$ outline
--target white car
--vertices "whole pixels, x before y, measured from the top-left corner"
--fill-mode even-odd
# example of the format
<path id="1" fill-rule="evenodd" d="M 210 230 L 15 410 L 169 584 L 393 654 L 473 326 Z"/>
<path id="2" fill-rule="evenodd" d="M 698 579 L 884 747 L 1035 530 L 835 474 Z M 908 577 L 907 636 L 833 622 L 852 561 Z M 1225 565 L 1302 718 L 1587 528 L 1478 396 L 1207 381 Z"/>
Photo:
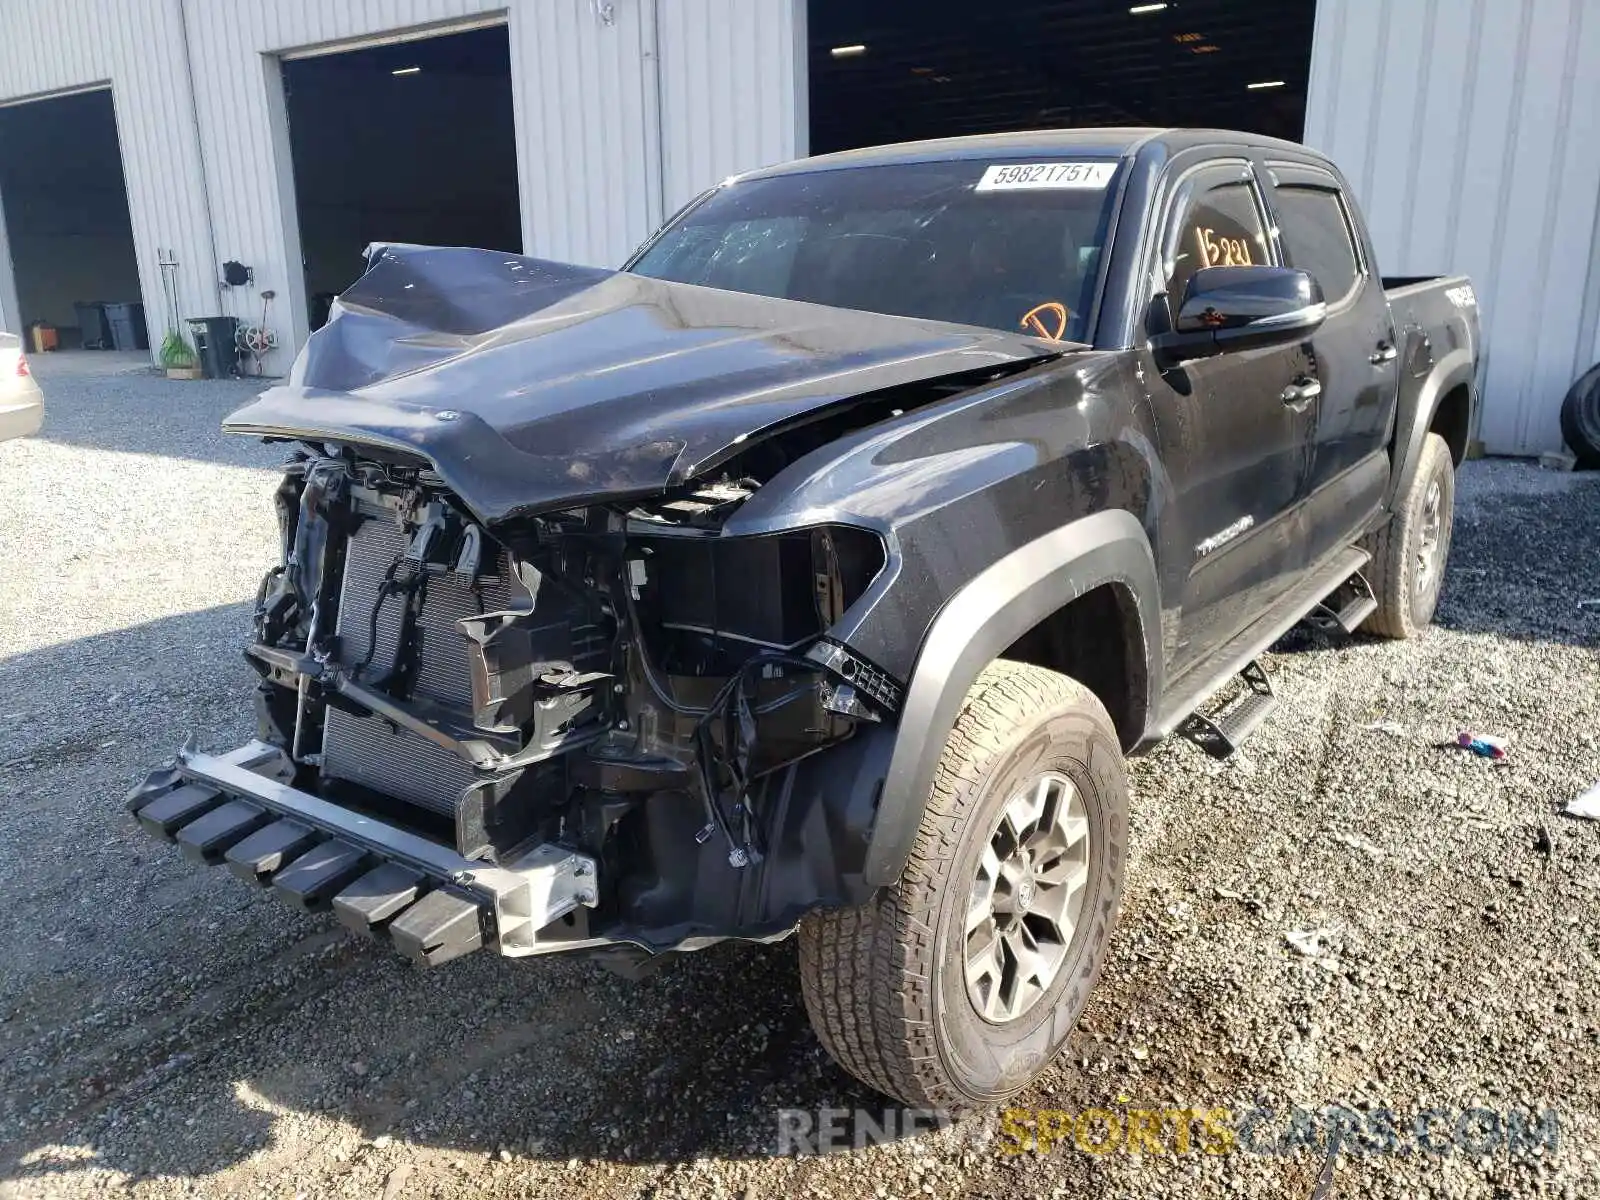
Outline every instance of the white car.
<path id="1" fill-rule="evenodd" d="M 31 435 L 40 429 L 43 417 L 43 397 L 37 382 L 33 379 L 23 352 L 21 339 L 16 335 L 0 330 L 0 440 Z"/>

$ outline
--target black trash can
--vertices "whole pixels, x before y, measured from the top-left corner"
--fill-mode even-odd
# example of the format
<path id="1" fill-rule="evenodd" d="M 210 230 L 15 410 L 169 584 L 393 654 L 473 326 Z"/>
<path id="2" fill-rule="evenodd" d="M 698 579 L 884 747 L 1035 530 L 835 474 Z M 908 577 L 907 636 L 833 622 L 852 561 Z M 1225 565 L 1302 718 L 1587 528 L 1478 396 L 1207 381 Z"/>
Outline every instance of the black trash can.
<path id="1" fill-rule="evenodd" d="M 238 353 L 236 342 L 237 318 L 229 316 L 215 316 L 202 318 L 191 318 L 188 323 L 204 378 L 227 378 L 238 374 Z"/>
<path id="2" fill-rule="evenodd" d="M 110 328 L 110 339 L 112 347 L 119 351 L 149 350 L 149 343 L 143 304 L 138 302 L 120 302 L 104 304 L 107 323 Z"/>
<path id="3" fill-rule="evenodd" d="M 86 302 L 80 301 L 74 303 L 78 323 L 81 333 L 81 344 L 83 348 L 99 350 L 110 349 L 112 345 L 110 328 L 107 320 L 106 307 L 102 302 Z"/>

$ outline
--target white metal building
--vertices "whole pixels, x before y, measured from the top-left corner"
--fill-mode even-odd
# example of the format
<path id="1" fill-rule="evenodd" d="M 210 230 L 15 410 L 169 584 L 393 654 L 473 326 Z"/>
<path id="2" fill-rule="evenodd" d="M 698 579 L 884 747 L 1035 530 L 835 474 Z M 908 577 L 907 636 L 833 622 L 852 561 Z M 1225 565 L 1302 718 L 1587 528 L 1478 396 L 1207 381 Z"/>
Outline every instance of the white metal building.
<path id="1" fill-rule="evenodd" d="M 125 189 L 132 267 L 158 343 L 164 300 L 161 256 L 177 262 L 178 307 L 185 318 L 227 311 L 259 320 L 262 290 L 276 293 L 267 319 L 282 339 L 265 368 L 281 374 L 313 326 L 306 178 L 297 181 L 285 81 L 307 57 L 372 55 L 385 46 L 419 47 L 470 30 L 495 28 L 506 59 L 520 248 L 534 255 L 614 266 L 678 205 L 728 173 L 830 147 L 855 101 L 840 99 L 824 137 L 815 100 L 851 96 L 830 42 L 860 25 L 863 62 L 919 24 L 884 0 L 163 0 L 4 0 L 0 31 L 0 326 L 32 319 L 20 279 L 39 270 L 20 245 L 34 219 L 60 205 L 19 200 L 41 163 L 37 145 L 25 163 L 7 149 L 53 98 L 97 88 L 110 97 Z M 928 0 L 971 25 L 955 38 L 967 64 L 983 46 L 1026 46 L 1029 23 L 1079 49 L 1066 71 L 1034 63 L 1030 106 L 988 115 L 989 126 L 1100 123 L 1158 111 L 1172 124 L 1222 123 L 1233 110 L 1198 88 L 1141 108 L 1137 93 L 1164 91 L 1178 64 L 1241 96 L 1250 72 L 1289 51 L 1294 125 L 1343 165 L 1365 207 L 1387 274 L 1470 272 L 1478 283 L 1489 343 L 1481 437 L 1490 452 L 1526 454 L 1559 446 L 1557 410 L 1568 383 L 1600 355 L 1600 0 L 1293 0 L 1265 8 L 1246 0 L 1177 0 L 1165 6 L 1103 0 L 1020 0 L 1008 18 L 965 0 Z M 867 107 L 914 107 L 916 120 L 884 127 L 966 131 L 978 100 L 1011 88 L 991 72 L 958 97 L 963 75 L 938 57 L 955 49 L 922 41 L 893 69 L 921 91 L 885 91 Z M 1309 44 L 1285 52 L 1266 8 L 1303 21 Z M 220 263 L 248 263 L 254 275 L 246 291 L 218 286 Z M 65 261 L 76 235 L 58 230 L 49 235 Z"/>

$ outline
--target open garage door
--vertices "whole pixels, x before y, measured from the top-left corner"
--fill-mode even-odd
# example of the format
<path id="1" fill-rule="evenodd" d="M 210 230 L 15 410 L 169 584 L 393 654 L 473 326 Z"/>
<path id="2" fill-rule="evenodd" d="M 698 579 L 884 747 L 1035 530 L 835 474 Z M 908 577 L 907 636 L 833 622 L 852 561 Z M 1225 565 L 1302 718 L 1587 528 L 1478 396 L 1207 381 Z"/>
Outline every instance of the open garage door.
<path id="1" fill-rule="evenodd" d="M 6 315 L 21 328 L 39 322 L 55 327 L 62 347 L 112 348 L 137 349 L 147 348 L 136 258 L 111 91 L 103 89 L 0 107 L 0 203 L 3 207 L 6 237 L 0 243 L 8 246 L 17 314 Z"/>
<path id="2" fill-rule="evenodd" d="M 924 0 L 913 7 L 888 0 L 808 0 L 810 145 L 812 154 L 912 139 L 1070 126 L 1199 126 L 1237 129 L 1296 139 L 1301 136 L 1316 0 L 1184 0 L 1167 3 L 1097 0 L 1017 0 L 988 6 L 965 0 Z"/>
<path id="3" fill-rule="evenodd" d="M 362 250 L 373 241 L 475 246 L 515 251 L 522 247 L 508 37 L 504 25 L 286 60 L 283 69 L 298 220 L 311 327 L 323 325 L 331 299 L 362 274 Z"/>

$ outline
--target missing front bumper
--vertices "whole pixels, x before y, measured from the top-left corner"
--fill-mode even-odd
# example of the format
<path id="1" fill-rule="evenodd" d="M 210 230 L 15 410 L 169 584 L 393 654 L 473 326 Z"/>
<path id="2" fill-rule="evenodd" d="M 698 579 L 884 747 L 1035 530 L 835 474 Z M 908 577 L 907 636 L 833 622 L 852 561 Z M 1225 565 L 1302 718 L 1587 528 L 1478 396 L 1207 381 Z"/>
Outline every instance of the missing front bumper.
<path id="1" fill-rule="evenodd" d="M 271 888 L 283 899 L 308 910 L 331 909 L 346 927 L 381 938 L 414 961 L 432 966 L 487 946 L 506 956 L 522 956 L 575 948 L 584 941 L 574 926 L 578 910 L 598 902 L 596 863 L 591 857 L 554 844 L 543 844 L 502 867 L 467 858 L 452 849 L 290 787 L 291 765 L 281 749 L 255 740 L 227 754 L 215 757 L 184 747 L 172 764 L 130 791 L 126 805 L 147 832 L 179 845 L 187 857 L 212 865 L 224 865 L 243 878 Z"/>

